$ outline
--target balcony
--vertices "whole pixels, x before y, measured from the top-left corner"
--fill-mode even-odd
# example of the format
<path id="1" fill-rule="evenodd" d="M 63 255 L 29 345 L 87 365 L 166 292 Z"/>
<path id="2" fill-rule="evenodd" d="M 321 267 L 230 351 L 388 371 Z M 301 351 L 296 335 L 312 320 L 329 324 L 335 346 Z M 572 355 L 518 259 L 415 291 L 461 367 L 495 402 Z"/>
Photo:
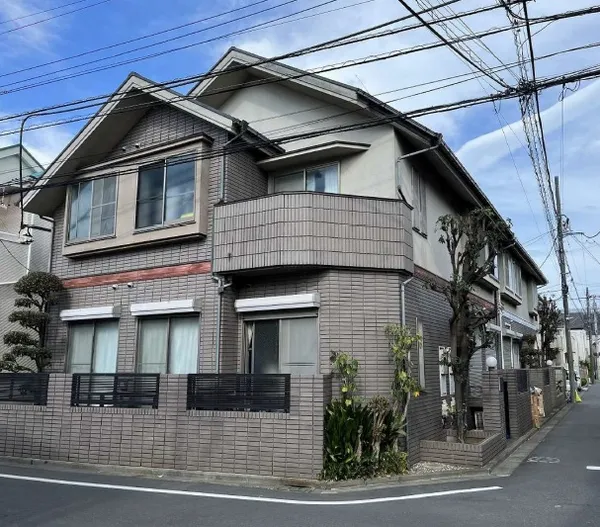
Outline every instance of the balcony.
<path id="1" fill-rule="evenodd" d="M 254 269 L 290 266 L 314 266 L 354 267 L 413 271 L 411 218 L 409 208 L 399 200 L 304 192 L 275 194 L 247 200 L 219 205 L 215 209 L 215 249 L 214 272 L 227 272 L 246 271 Z"/>
<path id="2" fill-rule="evenodd" d="M 0 376 L 0 402 L 5 403 L 21 403 L 45 406 L 47 402 L 48 385 L 49 375 L 42 373 L 2 373 Z"/>
<path id="3" fill-rule="evenodd" d="M 85 406 L 113 407 L 122 408 L 158 407 L 159 387 L 160 374 L 74 374 L 72 382 L 71 405 L 76 407 Z"/>
<path id="4" fill-rule="evenodd" d="M 190 374 L 188 377 L 187 410 L 243 411 L 256 412 L 279 412 L 290 413 L 290 375 L 284 374 L 267 374 L 263 375 L 249 374 Z"/>

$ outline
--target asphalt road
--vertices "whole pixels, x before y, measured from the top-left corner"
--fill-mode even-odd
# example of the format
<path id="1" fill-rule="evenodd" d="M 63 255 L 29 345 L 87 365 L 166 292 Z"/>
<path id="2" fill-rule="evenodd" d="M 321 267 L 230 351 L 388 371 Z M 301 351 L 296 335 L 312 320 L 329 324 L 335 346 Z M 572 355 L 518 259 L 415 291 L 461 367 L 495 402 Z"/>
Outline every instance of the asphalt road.
<path id="1" fill-rule="evenodd" d="M 475 526 L 496 527 L 537 526 L 552 527 L 600 525 L 600 471 L 587 470 L 587 466 L 600 466 L 600 386 L 595 386 L 583 395 L 584 403 L 575 406 L 515 471 L 510 477 L 492 478 L 477 481 L 332 494 L 320 494 L 301 492 L 283 492 L 127 477 L 105 476 L 83 472 L 0 464 L 0 526 L 98 527 L 103 526 L 203 526 L 301 527 L 324 526 L 422 526 L 426 527 Z"/>

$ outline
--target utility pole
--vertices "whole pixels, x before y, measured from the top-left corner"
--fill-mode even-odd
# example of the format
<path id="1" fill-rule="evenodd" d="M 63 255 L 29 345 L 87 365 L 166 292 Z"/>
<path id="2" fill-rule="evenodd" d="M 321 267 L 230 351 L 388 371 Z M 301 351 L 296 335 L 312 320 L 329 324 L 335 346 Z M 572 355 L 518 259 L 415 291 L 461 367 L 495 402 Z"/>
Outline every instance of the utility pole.
<path id="1" fill-rule="evenodd" d="M 565 255 L 564 242 L 563 221 L 559 185 L 559 178 L 555 175 L 555 194 L 557 214 L 557 238 L 559 263 L 561 278 L 561 286 L 563 305 L 563 311 L 565 334 L 566 347 L 569 371 L 569 378 L 571 402 L 575 403 L 576 385 L 573 360 L 572 345 L 569 328 L 569 315 L 568 290 Z"/>
<path id="2" fill-rule="evenodd" d="M 587 318 L 587 328 L 589 347 L 589 355 L 590 371 L 588 373 L 591 385 L 594 383 L 595 371 L 595 359 L 593 354 L 592 337 L 592 325 L 590 305 L 590 298 L 589 289 L 590 288 L 586 287 L 586 296 Z"/>

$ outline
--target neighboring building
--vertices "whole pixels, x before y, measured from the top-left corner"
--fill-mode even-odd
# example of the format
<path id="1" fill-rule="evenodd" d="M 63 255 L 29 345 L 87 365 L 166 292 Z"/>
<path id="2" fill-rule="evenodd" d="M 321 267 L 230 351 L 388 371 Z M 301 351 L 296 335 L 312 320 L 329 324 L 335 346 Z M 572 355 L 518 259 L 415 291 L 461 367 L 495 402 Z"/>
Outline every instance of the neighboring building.
<path id="1" fill-rule="evenodd" d="M 588 331 L 588 327 L 585 314 L 580 311 L 572 311 L 569 317 L 569 330 L 575 370 L 579 373 L 581 377 L 588 377 L 587 367 L 581 367 L 581 362 L 586 362 L 590 361 L 590 351 Z M 557 337 L 553 345 L 559 350 L 554 361 L 555 365 L 560 366 L 568 370 L 568 357 L 566 347 L 565 331 L 564 327 L 560 327 Z M 592 334 L 592 342 L 593 352 L 597 352 L 597 344 L 600 339 L 598 335 Z"/>
<path id="2" fill-rule="evenodd" d="M 34 214 L 24 212 L 23 221 L 34 242 L 26 244 L 21 231 L 21 217 L 19 183 L 19 145 L 0 148 L 0 356 L 7 351 L 2 335 L 15 326 L 8 322 L 8 316 L 14 309 L 14 301 L 17 296 L 14 290 L 14 285 L 19 279 L 30 271 L 48 271 L 50 263 L 51 230 L 52 222 L 44 220 Z M 30 186 L 43 172 L 42 166 L 25 147 L 23 153 L 23 174 L 25 185 Z"/>
<path id="3" fill-rule="evenodd" d="M 49 167 L 44 182 L 25 204 L 27 211 L 56 219 L 51 270 L 64 280 L 68 293 L 53 310 L 49 344 L 53 351 L 52 370 L 65 373 L 51 377 L 52 427 L 60 428 L 61 446 L 50 441 L 44 456 L 77 461 L 289 476 L 315 476 L 322 466 L 323 408 L 331 396 L 330 352 L 349 351 L 360 361 L 360 395 L 389 394 L 392 369 L 384 326 L 405 319 L 424 339 L 414 356 L 424 394 L 413 402 L 409 418 L 408 445 L 411 461 L 418 461 L 420 439 L 442 437 L 440 401 L 446 385 L 438 354 L 449 345 L 449 307 L 441 295 L 425 287 L 426 281 L 450 279 L 449 257 L 434 232 L 439 215 L 492 204 L 439 136 L 363 91 L 274 62 L 251 66 L 259 57 L 233 48 L 218 62 L 212 74 L 184 98 L 133 73 Z M 546 279 L 519 243 L 501 259 L 498 278 L 486 278 L 476 292 L 482 303 L 504 305 L 503 318 L 489 328 L 498 332 L 501 344 L 535 329 L 534 289 Z M 161 373 L 157 398 L 135 396 L 156 408 L 70 407 L 84 404 L 89 373 L 119 374 L 109 388 L 92 387 L 105 405 L 132 394 L 133 373 Z M 102 439 L 89 439 L 88 429 L 102 430 Z M 279 138 L 308 132 L 282 143 Z M 51 185 L 57 181 L 72 183 L 69 187 Z"/>

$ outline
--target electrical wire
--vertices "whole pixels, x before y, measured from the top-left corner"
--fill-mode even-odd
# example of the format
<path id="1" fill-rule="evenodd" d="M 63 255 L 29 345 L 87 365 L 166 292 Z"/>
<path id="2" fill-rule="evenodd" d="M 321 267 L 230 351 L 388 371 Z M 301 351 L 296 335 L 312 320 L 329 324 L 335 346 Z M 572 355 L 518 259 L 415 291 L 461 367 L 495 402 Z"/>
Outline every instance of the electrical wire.
<path id="1" fill-rule="evenodd" d="M 464 60 L 506 89 L 511 87 L 502 79 L 489 74 L 487 71 L 474 61 L 473 61 L 451 42 L 447 40 L 420 14 L 415 10 L 404 0 L 398 0 L 400 4 L 416 18 L 431 32 L 456 54 Z"/>
<path id="2" fill-rule="evenodd" d="M 268 63 L 294 58 L 307 54 L 335 47 L 336 43 L 341 46 L 350 44 L 363 40 L 347 40 L 352 38 L 410 18 L 412 18 L 408 15 L 340 37 L 288 53 L 266 59 L 262 59 L 250 64 L 246 64 L 230 68 L 229 72 L 238 71 Z M 110 93 L 76 100 L 45 107 L 40 107 L 28 111 L 1 117 L 0 122 L 15 119 L 26 115 L 61 108 L 70 107 L 80 104 L 98 101 L 97 105 L 114 95 Z M 197 83 L 215 76 L 221 72 L 210 71 L 206 74 L 178 78 L 156 84 L 157 91 L 162 88 L 184 86 L 193 82 Z M 552 20 L 556 20 L 588 14 L 574 11 L 552 16 Z M 461 0 L 450 0 L 436 6 L 437 8 L 455 3 Z M 405 29 L 391 31 L 385 35 L 394 34 Z M 586 48 L 582 46 L 577 48 L 572 48 L 573 51 Z M 547 57 L 563 53 L 559 51 Z M 422 10 L 420 14 L 424 13 L 430 10 Z M 465 16 L 464 12 L 458 16 Z M 541 21 L 547 21 L 546 17 Z"/>
<path id="3" fill-rule="evenodd" d="M 0 21 L 0 25 L 16 22 L 23 19 L 28 18 L 53 11 L 57 10 L 74 5 L 80 4 L 89 1 L 87 0 L 78 0 L 76 1 L 46 9 L 38 12 L 31 13 L 10 19 Z"/>
<path id="4" fill-rule="evenodd" d="M 13 254 L 5 243 L 4 240 L 0 239 L 0 243 L 4 248 L 9 255 L 21 266 L 29 272 L 29 268 L 24 264 Z"/>
<path id="5" fill-rule="evenodd" d="M 0 36 L 6 35 L 18 31 L 37 25 L 71 14 L 100 5 L 108 3 L 113 0 L 100 0 L 98 2 L 77 8 L 70 11 L 63 12 L 50 17 L 32 22 L 4 31 L 0 32 Z"/>
<path id="6" fill-rule="evenodd" d="M 40 68 L 44 68 L 48 66 L 86 56 L 144 40 L 174 31 L 202 23 L 243 10 L 268 2 L 269 0 L 260 0 L 255 2 L 213 15 L 176 26 L 130 39 L 88 50 L 69 56 L 38 64 L 24 68 L 0 74 L 0 78 L 10 76 Z M 89 0 L 79 0 L 77 3 Z M 7 22 L 0 22 L 2 24 Z"/>
<path id="7" fill-rule="evenodd" d="M 339 0 L 327 0 L 329 1 L 278 18 L 223 35 L 219 35 L 202 41 L 190 43 L 186 45 L 132 58 L 104 66 L 92 68 L 60 77 L 44 80 L 27 85 L 20 86 L 10 89 L 1 89 L 0 96 L 51 84 L 64 80 L 99 72 L 105 70 L 154 58 L 227 38 L 260 30 L 277 25 L 276 22 Z M 342 38 L 342 40 L 366 33 L 395 24 L 402 20 L 412 18 L 409 16 L 398 18 L 355 33 Z M 376 36 L 371 36 L 366 39 L 385 37 L 421 28 L 419 24 L 411 25 L 381 33 Z M 471 11 L 467 14 L 463 13 L 456 16 L 465 16 L 490 11 L 498 8 L 500 6 L 488 6 Z M 49 74 L 43 74 L 26 80 L 36 80 Z M 23 80 L 4 85 L 2 88 L 26 81 Z M 343 45 L 364 41 L 364 39 L 350 41 Z M 85 64 L 92 64 L 105 59 L 98 59 Z M 64 71 L 79 67 L 77 66 L 66 68 L 58 71 Z M 200 82 L 189 78 L 185 84 L 192 82 Z M 461 0 L 451 0 L 445 3 L 453 3 Z M 312 52 L 321 51 L 320 49 L 313 49 Z M 129 52 L 123 52 L 114 56 L 125 54 Z M 317 45 L 310 48 L 317 48 L 322 45 Z M 280 56 L 277 60 L 282 60 Z"/>

